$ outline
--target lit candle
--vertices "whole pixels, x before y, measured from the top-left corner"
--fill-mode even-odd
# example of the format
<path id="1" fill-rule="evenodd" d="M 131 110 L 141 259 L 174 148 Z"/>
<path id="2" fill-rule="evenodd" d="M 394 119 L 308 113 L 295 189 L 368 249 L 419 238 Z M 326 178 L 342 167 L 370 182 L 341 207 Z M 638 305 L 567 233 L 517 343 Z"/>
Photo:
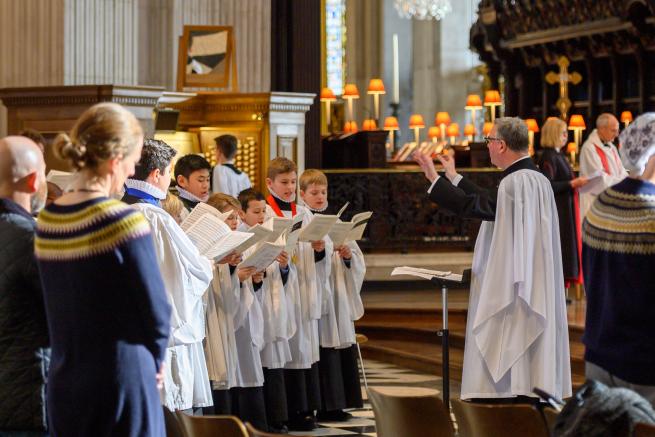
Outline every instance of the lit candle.
<path id="1" fill-rule="evenodd" d="M 398 40 L 398 35 L 393 33 L 393 103 L 399 103 L 399 63 Z"/>

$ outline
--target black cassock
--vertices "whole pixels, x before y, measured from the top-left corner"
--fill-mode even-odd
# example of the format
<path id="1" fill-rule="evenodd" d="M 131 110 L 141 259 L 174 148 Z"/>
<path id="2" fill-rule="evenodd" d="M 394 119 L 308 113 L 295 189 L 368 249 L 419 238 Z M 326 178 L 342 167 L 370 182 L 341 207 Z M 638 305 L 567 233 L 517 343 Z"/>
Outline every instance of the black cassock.
<path id="1" fill-rule="evenodd" d="M 564 156 L 553 148 L 544 148 L 537 160 L 537 164 L 545 176 L 550 180 L 556 202 L 559 222 L 562 257 L 564 278 L 568 281 L 580 282 L 581 275 L 578 220 L 576 216 L 577 206 L 577 197 L 570 183 L 574 176 L 573 170 Z"/>

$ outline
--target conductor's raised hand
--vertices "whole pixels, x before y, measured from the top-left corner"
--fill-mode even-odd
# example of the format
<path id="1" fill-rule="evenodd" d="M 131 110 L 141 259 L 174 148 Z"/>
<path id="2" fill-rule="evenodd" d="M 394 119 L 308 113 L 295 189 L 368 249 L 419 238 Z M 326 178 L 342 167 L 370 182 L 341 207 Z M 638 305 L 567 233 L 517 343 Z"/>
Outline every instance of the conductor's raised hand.
<path id="1" fill-rule="evenodd" d="M 412 154 L 414 160 L 418 164 L 428 180 L 433 183 L 437 179 L 438 175 L 433 163 L 432 158 L 430 154 L 422 152 L 418 150 Z"/>
<path id="2" fill-rule="evenodd" d="M 455 161 L 453 157 L 449 155 L 445 154 L 436 155 L 441 163 L 448 178 L 453 179 L 457 174 L 455 166 Z"/>

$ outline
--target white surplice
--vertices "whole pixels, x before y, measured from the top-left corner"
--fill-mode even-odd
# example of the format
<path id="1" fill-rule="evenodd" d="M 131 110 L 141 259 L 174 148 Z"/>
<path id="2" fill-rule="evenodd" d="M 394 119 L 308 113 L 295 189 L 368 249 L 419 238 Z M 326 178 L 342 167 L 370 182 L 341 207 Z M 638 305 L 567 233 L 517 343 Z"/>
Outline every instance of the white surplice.
<path id="1" fill-rule="evenodd" d="M 532 395 L 532 388 L 538 387 L 560 398 L 571 397 L 571 382 L 567 320 L 556 204 L 550 183 L 544 176 L 534 170 L 519 170 L 504 177 L 499 186 L 495 222 L 483 221 L 475 246 L 465 348 L 461 395 L 462 399 L 510 397 L 521 395 Z"/>
<path id="2" fill-rule="evenodd" d="M 584 143 L 581 149 L 579 171 L 580 176 L 588 176 L 599 170 L 603 172 L 601 177 L 602 181 L 593 192 L 580 193 L 580 217 L 583 219 L 598 195 L 607 188 L 623 180 L 628 174 L 622 164 L 617 148 L 611 143 L 603 144 L 595 128 Z M 600 154 L 604 155 L 607 166 L 609 171 L 605 171 Z"/>
<path id="3" fill-rule="evenodd" d="M 256 296 L 251 278 L 240 284 L 240 299 L 239 308 L 235 317 L 235 337 L 238 363 L 236 375 L 236 387 L 259 387 L 264 385 L 264 379 L 260 353 L 263 347 L 263 317 L 260 303 Z"/>
<path id="4" fill-rule="evenodd" d="M 296 328 L 294 335 L 289 339 L 289 344 L 292 360 L 286 363 L 285 368 L 294 369 L 307 369 L 320 359 L 319 350 L 319 342 L 318 323 L 322 313 L 322 288 L 317 285 L 316 264 L 311 243 L 299 242 L 296 246 L 295 252 L 289 265 L 289 274 L 285 290 L 292 298 L 296 296 L 293 305 Z M 303 214 L 303 226 L 307 225 L 311 219 L 311 214 L 309 210 L 301 205 L 297 205 L 297 214 Z M 268 204 L 266 210 L 266 218 L 277 216 Z M 282 211 L 285 217 L 291 218 L 291 211 Z M 327 263 L 327 258 L 320 262 Z"/>
<path id="5" fill-rule="evenodd" d="M 212 193 L 222 193 L 230 195 L 237 198 L 240 192 L 251 187 L 251 183 L 248 175 L 244 172 L 237 174 L 234 170 L 227 166 L 219 164 L 214 167 L 212 177 Z M 233 160 L 228 163 L 233 165 Z"/>
<path id="6" fill-rule="evenodd" d="M 294 334 L 296 329 L 295 316 L 293 309 L 293 302 L 299 299 L 297 287 L 286 287 L 282 280 L 279 263 L 275 260 L 267 269 L 260 289 L 256 294 L 260 304 L 263 318 L 263 347 L 260 354 L 262 366 L 269 369 L 283 368 L 285 364 L 291 360 L 291 351 L 289 345 L 289 340 Z M 238 231 L 247 232 L 249 227 L 243 223 L 239 226 Z M 255 249 L 249 249 L 244 256 L 245 257 Z M 292 295 L 295 290 L 296 294 Z"/>
<path id="7" fill-rule="evenodd" d="M 214 267 L 210 292 L 207 294 L 206 305 L 207 334 L 205 344 L 205 351 L 208 373 L 214 389 L 228 389 L 237 386 L 237 377 L 238 363 L 234 320 L 239 309 L 241 289 L 236 271 L 231 275 L 229 265 L 223 264 Z"/>
<path id="8" fill-rule="evenodd" d="M 182 410 L 213 405 L 202 342 L 205 337 L 205 311 L 203 300 L 212 278 L 212 266 L 208 259 L 200 255 L 197 249 L 171 216 L 160 207 L 147 203 L 137 203 L 132 206 L 141 211 L 150 225 L 163 280 L 172 306 L 171 335 L 166 353 L 164 386 L 161 393 L 163 403 L 171 410 Z"/>
<path id="9" fill-rule="evenodd" d="M 351 251 L 350 267 L 346 266 L 343 259 L 336 252 L 332 254 L 331 261 L 332 265 L 330 279 L 330 284 L 332 291 L 332 306 L 328 308 L 328 312 L 334 311 L 334 317 L 338 331 L 339 345 L 334 347 L 347 348 L 356 343 L 354 321 L 358 320 L 364 315 L 364 309 L 360 293 L 366 271 L 364 256 L 356 242 L 352 241 L 347 243 Z M 321 318 L 320 327 L 322 327 L 325 319 Z M 328 315 L 327 320 L 333 319 Z"/>

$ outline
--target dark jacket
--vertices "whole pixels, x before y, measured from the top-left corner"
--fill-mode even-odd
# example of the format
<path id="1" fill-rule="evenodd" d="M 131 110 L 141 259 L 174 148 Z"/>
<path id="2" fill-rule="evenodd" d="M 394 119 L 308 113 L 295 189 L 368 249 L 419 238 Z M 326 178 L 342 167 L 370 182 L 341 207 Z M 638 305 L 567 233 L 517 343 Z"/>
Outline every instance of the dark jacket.
<path id="1" fill-rule="evenodd" d="M 9 430 L 46 430 L 45 399 L 45 387 L 50 356 L 48 332 L 40 280 L 34 253 L 34 235 L 36 223 L 29 213 L 13 201 L 6 199 L 0 199 L 0 431 Z"/>

